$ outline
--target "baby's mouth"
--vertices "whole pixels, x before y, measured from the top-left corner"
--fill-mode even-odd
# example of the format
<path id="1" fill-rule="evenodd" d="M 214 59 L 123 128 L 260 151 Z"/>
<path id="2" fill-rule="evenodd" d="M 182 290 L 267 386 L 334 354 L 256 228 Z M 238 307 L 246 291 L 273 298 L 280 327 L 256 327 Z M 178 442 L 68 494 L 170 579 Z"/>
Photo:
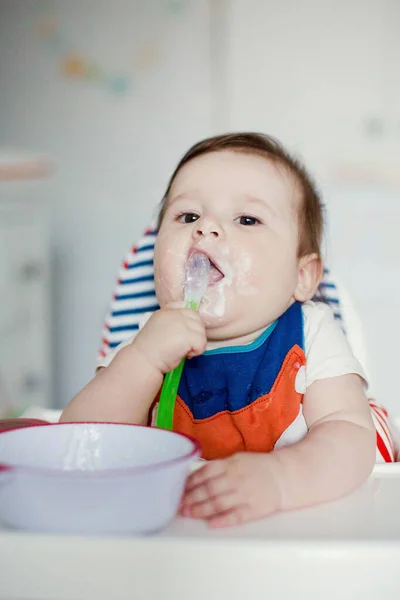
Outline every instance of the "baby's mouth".
<path id="1" fill-rule="evenodd" d="M 208 259 L 210 264 L 209 275 L 209 281 L 208 285 L 211 286 L 217 283 L 222 280 L 225 276 L 223 272 L 219 266 L 214 262 L 208 253 L 201 249 L 196 248 L 192 248 L 189 252 L 189 258 L 193 252 L 198 252 L 204 255 Z"/>
<path id="2" fill-rule="evenodd" d="M 212 261 L 210 257 L 209 258 L 210 263 L 209 284 L 210 286 L 221 281 L 224 277 L 224 275 L 217 265 Z"/>

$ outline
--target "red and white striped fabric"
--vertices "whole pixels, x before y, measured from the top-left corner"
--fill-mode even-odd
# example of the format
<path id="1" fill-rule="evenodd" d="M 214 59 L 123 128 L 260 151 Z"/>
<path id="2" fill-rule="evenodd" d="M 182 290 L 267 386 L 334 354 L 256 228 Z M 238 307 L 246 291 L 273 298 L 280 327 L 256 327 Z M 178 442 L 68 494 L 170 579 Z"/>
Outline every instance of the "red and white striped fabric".
<path id="1" fill-rule="evenodd" d="M 388 413 L 384 407 L 380 405 L 374 400 L 370 399 L 369 402 L 372 416 L 376 431 L 376 462 L 382 463 L 383 462 L 395 462 L 397 452 L 395 442 L 393 438 L 389 421 Z"/>

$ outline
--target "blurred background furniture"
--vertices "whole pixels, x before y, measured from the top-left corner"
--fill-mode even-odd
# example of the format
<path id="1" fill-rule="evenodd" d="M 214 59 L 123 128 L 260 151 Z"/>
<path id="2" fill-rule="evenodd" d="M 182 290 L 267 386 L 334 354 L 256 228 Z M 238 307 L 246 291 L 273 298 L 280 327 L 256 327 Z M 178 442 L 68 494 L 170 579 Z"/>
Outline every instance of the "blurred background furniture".
<path id="1" fill-rule="evenodd" d="M 50 268 L 50 258 L 48 242 L 47 208 L 45 185 L 49 172 L 49 166 L 42 160 L 6 150 L 0 151 L 0 417 L 19 415 L 31 405 L 50 406 L 50 288 L 49 284 Z"/>

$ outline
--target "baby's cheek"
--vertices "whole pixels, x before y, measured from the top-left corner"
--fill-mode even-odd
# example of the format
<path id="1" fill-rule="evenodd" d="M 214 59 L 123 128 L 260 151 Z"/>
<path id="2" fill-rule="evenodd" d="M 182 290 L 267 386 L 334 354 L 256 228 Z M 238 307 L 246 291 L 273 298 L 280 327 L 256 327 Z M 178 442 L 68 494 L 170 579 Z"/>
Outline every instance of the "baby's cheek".
<path id="1" fill-rule="evenodd" d="M 157 298 L 160 306 L 164 306 L 165 304 L 183 299 L 183 284 L 174 277 L 176 273 L 164 269 L 157 272 L 155 276 L 155 285 Z"/>
<path id="2" fill-rule="evenodd" d="M 237 279 L 236 290 L 237 295 L 240 296 L 250 297 L 251 296 L 259 295 L 260 289 L 259 281 L 256 277 L 252 277 L 250 274 Z"/>
<path id="3" fill-rule="evenodd" d="M 247 297 L 259 294 L 262 287 L 262 280 L 259 273 L 253 267 L 250 261 L 249 261 L 244 264 L 240 265 L 243 268 L 235 268 L 236 273 L 233 281 L 235 293 L 239 296 L 243 296 Z"/>
<path id="4" fill-rule="evenodd" d="M 154 259 L 155 284 L 157 297 L 160 305 L 183 299 L 184 279 L 184 273 L 186 257 L 187 254 L 183 244 L 174 244 L 170 243 L 166 235 L 157 246 Z"/>
<path id="5" fill-rule="evenodd" d="M 231 277 L 233 285 L 233 289 L 237 296 L 251 296 L 257 294 L 260 288 L 259 262 L 258 258 L 240 248 L 235 248 L 232 258 L 232 272 Z"/>

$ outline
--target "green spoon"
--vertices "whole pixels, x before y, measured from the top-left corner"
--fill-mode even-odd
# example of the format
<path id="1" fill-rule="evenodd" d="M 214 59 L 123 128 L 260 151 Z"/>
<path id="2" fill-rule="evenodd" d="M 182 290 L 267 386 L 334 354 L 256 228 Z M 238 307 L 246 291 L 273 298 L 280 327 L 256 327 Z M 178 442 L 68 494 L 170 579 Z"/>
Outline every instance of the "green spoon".
<path id="1" fill-rule="evenodd" d="M 207 256 L 200 252 L 195 251 L 189 256 L 186 267 L 185 284 L 185 307 L 198 311 L 201 300 L 207 290 L 209 280 L 210 262 Z M 165 376 L 160 397 L 156 422 L 156 426 L 163 429 L 172 430 L 175 403 L 179 385 L 186 358 L 184 358 L 179 365 Z"/>

